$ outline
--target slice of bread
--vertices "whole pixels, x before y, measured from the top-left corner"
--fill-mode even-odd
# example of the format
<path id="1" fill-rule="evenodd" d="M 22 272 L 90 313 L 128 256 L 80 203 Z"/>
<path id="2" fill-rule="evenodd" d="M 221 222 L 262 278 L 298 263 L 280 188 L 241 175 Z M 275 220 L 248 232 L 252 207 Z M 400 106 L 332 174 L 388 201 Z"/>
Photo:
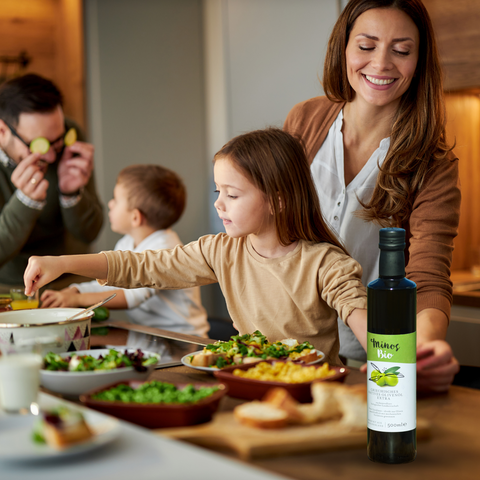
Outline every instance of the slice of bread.
<path id="1" fill-rule="evenodd" d="M 342 425 L 347 425 L 351 427 L 365 428 L 367 425 L 367 386 L 363 384 L 357 384 L 359 385 L 347 386 L 339 386 L 335 392 L 335 396 L 337 400 L 339 409 L 342 413 L 342 417 L 340 421 Z"/>
<path id="2" fill-rule="evenodd" d="M 292 357 L 295 361 L 300 361 L 307 364 L 316 360 L 320 357 L 315 349 L 306 349 L 301 352 L 294 358 Z"/>
<path id="3" fill-rule="evenodd" d="M 268 429 L 284 428 L 288 423 L 288 414 L 284 410 L 280 409 L 275 406 L 268 403 L 258 401 L 254 401 L 234 407 L 234 416 L 240 423 L 257 428 Z"/>
<path id="4" fill-rule="evenodd" d="M 304 423 L 305 421 L 304 416 L 299 409 L 300 403 L 295 399 L 291 395 L 285 388 L 277 387 L 269 390 L 262 399 L 262 401 L 274 406 L 286 412 L 288 416 L 288 421 L 291 423 Z"/>
<path id="5" fill-rule="evenodd" d="M 336 396 L 336 392 L 340 385 L 335 382 L 314 382 L 311 387 L 311 391 L 314 405 L 316 406 L 318 416 L 317 421 L 322 421 L 335 418 L 340 417 L 342 412 L 340 410 Z"/>
<path id="6" fill-rule="evenodd" d="M 80 412 L 74 411 L 64 408 L 54 412 L 48 412 L 44 415 L 43 426 L 43 435 L 47 444 L 57 449 L 64 449 L 74 444 L 87 440 L 94 435 L 85 421 L 83 416 Z"/>
<path id="7" fill-rule="evenodd" d="M 209 350 L 207 350 L 195 355 L 194 355 L 190 362 L 192 366 L 209 367 L 215 365 L 218 359 L 222 357 L 226 358 L 226 355 L 219 353 L 214 353 Z"/>

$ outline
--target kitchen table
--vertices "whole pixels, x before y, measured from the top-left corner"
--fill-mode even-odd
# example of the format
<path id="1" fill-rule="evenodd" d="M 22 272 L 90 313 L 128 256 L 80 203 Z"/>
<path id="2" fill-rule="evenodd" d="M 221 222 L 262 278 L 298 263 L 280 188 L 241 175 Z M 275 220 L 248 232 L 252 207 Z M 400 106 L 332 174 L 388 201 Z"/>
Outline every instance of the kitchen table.
<path id="1" fill-rule="evenodd" d="M 449 393 L 420 398 L 417 403 L 418 415 L 429 421 L 431 425 L 431 439 L 417 443 L 418 457 L 413 463 L 402 465 L 384 465 L 371 462 L 366 456 L 366 438 L 364 448 L 325 452 L 298 454 L 286 456 L 255 459 L 248 461 L 249 465 L 259 467 L 294 479 L 311 480 L 315 479 L 330 480 L 370 480 L 374 479 L 391 480 L 424 480 L 431 477 L 437 480 L 467 480 L 480 478 L 479 468 L 480 448 L 480 391 L 461 387 L 451 387 Z M 215 376 L 184 366 L 155 370 L 150 379 L 175 382 L 215 382 Z M 352 384 L 366 381 L 366 376 L 353 368 L 351 374 L 346 378 L 346 383 Z M 225 397 L 220 406 L 221 410 L 232 410 L 241 400 Z M 222 453 L 227 458 L 235 458 L 232 454 Z"/>
<path id="2" fill-rule="evenodd" d="M 231 480 L 283 480 L 283 476 L 263 470 L 194 446 L 152 434 L 149 430 L 135 426 L 127 422 L 118 421 L 118 435 L 110 442 L 94 450 L 69 456 L 36 460 L 19 458 L 16 462 L 1 459 L 5 456 L 0 453 L 0 480 L 7 480 L 136 480 L 164 479 L 169 480 L 210 480 L 214 478 L 225 478 Z M 19 452 L 28 452 L 29 433 L 20 435 L 19 431 L 24 430 L 22 420 L 29 420 L 26 416 L 7 414 L 0 409 L 0 442 L 16 442 Z M 39 398 L 39 404 L 50 404 L 64 401 L 42 392 Z M 94 411 L 93 414 L 103 416 Z"/>

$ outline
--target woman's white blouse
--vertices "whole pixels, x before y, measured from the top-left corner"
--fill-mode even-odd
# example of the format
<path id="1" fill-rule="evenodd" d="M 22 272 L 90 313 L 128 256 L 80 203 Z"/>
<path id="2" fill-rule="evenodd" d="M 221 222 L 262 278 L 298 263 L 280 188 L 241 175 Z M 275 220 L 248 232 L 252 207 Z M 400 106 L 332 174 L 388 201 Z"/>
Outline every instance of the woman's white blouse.
<path id="1" fill-rule="evenodd" d="M 363 269 L 362 280 L 365 286 L 370 282 L 378 277 L 379 250 L 378 245 L 380 227 L 372 222 L 366 222 L 356 216 L 354 212 L 363 208 L 357 199 L 366 202 L 371 198 L 380 167 L 385 159 L 390 143 L 389 137 L 382 139 L 379 147 L 372 155 L 359 173 L 349 184 L 345 186 L 344 163 L 344 152 L 342 128 L 343 124 L 343 110 L 341 110 L 331 127 L 324 142 L 315 157 L 311 166 L 311 170 L 318 194 L 322 211 L 324 218 L 343 243 L 350 255 L 359 262 Z M 340 340 L 340 355 L 350 358 L 365 361 L 366 355 L 364 351 L 349 328 L 340 320 L 339 324 Z"/>

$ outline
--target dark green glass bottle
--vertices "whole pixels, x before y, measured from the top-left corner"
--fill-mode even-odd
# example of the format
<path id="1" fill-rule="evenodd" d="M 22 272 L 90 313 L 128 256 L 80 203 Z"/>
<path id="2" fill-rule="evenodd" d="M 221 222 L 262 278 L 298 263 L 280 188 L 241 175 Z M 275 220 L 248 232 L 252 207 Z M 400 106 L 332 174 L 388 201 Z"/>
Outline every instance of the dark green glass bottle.
<path id="1" fill-rule="evenodd" d="M 367 454 L 372 461 L 391 464 L 411 462 L 416 458 L 416 287 L 415 283 L 405 278 L 405 230 L 397 228 L 385 228 L 380 230 L 380 249 L 379 278 L 368 285 L 367 370 L 368 435 L 367 444 Z"/>

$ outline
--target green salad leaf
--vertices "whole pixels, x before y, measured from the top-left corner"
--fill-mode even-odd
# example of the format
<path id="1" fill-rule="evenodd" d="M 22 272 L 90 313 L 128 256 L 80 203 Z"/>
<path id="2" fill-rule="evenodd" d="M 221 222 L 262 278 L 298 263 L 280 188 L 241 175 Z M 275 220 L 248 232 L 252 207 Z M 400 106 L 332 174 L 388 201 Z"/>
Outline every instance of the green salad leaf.
<path id="1" fill-rule="evenodd" d="M 143 352 L 139 349 L 133 353 L 126 350 L 123 352 L 112 349 L 105 356 L 101 355 L 97 358 L 90 355 L 80 355 L 73 353 L 69 356 L 63 358 L 58 354 L 51 352 L 44 357 L 44 369 L 51 371 L 68 371 L 81 372 L 110 370 L 128 367 L 133 367 L 138 371 L 145 371 L 147 366 L 157 363 L 158 359 L 156 356 L 145 356 Z"/>

